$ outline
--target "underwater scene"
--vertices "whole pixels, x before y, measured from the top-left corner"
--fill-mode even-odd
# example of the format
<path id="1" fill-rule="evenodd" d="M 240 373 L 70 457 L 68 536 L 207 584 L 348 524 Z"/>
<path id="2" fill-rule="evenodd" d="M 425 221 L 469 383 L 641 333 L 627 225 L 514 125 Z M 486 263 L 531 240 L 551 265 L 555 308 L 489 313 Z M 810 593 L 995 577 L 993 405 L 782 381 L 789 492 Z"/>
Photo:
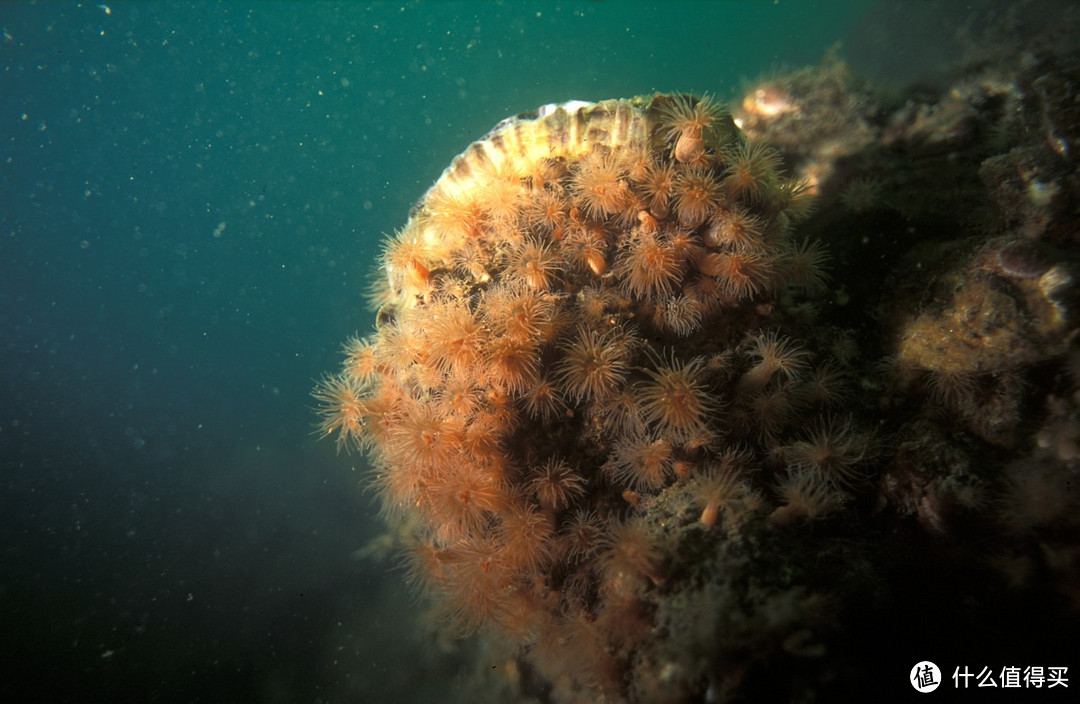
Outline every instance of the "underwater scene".
<path id="1" fill-rule="evenodd" d="M 1075 701 L 1080 653 L 1080 8 L 1065 0 L 718 0 L 714 2 L 10 2 L 0 9 L 0 702 L 335 702 L 658 703 L 910 701 Z"/>

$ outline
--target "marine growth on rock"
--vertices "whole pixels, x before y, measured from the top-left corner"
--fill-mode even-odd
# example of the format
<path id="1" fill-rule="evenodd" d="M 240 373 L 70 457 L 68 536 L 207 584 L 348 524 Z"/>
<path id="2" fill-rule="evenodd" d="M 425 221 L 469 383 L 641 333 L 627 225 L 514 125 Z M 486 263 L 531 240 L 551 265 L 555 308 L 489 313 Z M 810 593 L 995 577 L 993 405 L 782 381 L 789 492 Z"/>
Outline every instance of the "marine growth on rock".
<path id="1" fill-rule="evenodd" d="M 437 614 L 453 634 L 482 633 L 500 638 L 564 699 L 620 693 L 636 649 L 652 619 L 645 595 L 663 585 L 674 565 L 670 547 L 642 517 L 642 510 L 666 487 L 683 487 L 683 518 L 707 531 L 734 532 L 747 520 L 774 518 L 776 529 L 825 515 L 840 505 L 872 449 L 870 435 L 830 408 L 843 393 L 843 366 L 826 352 L 811 352 L 786 326 L 785 304 L 824 291 L 826 252 L 818 243 L 793 239 L 792 226 L 810 212 L 811 194 L 804 182 L 784 176 L 776 151 L 745 138 L 719 103 L 707 96 L 657 95 L 651 97 L 551 106 L 504 121 L 456 158 L 385 245 L 374 297 L 378 310 L 375 332 L 346 342 L 344 367 L 318 384 L 323 432 L 345 449 L 366 451 L 384 514 L 404 546 L 410 582 L 435 604 Z"/>

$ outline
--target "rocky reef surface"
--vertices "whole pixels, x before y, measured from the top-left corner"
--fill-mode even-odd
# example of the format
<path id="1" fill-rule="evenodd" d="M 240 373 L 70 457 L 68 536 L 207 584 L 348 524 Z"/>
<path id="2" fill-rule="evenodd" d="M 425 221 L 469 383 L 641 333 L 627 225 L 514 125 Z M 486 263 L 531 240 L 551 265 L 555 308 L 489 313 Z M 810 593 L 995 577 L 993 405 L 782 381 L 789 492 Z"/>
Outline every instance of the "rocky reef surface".
<path id="1" fill-rule="evenodd" d="M 1080 352 L 1077 348 L 1080 262 L 1080 53 L 1064 31 L 1021 41 L 985 39 L 947 86 L 889 95 L 860 80 L 836 53 L 814 67 L 759 78 L 727 110 L 711 96 L 667 95 L 550 107 L 506 121 L 456 159 L 386 245 L 375 301 L 377 329 L 347 342 L 345 363 L 317 387 L 325 434 L 371 457 L 371 476 L 407 575 L 443 632 L 462 637 L 478 673 L 466 689 L 483 700 L 679 702 L 847 700 L 903 690 L 911 666 L 925 658 L 945 666 L 1066 666 L 1080 621 Z"/>

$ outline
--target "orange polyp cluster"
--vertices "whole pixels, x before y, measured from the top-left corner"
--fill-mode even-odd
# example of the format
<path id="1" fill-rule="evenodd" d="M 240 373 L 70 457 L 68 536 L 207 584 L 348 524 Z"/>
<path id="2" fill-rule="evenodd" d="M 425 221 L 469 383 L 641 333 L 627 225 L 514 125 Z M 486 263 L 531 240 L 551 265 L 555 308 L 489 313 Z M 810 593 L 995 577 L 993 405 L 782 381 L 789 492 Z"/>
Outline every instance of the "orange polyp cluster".
<path id="1" fill-rule="evenodd" d="M 769 186 L 777 184 L 772 183 L 772 177 L 780 167 L 781 161 L 780 154 L 765 144 L 757 142 L 746 142 L 728 147 L 725 155 L 728 162 L 728 168 L 724 183 L 729 196 L 743 198 L 752 201 L 763 201 L 770 193 Z M 778 196 L 783 193 L 778 187 L 772 195 Z"/>
<path id="2" fill-rule="evenodd" d="M 753 512 L 775 485 L 764 480 L 756 494 L 740 475 L 714 469 L 737 446 L 741 463 L 759 467 L 784 454 L 809 472 L 823 438 L 796 435 L 791 416 L 810 407 L 797 392 L 808 356 L 794 341 L 763 332 L 748 347 L 739 340 L 763 328 L 790 271 L 797 271 L 804 290 L 821 290 L 820 251 L 812 244 L 794 244 L 789 230 L 800 214 L 783 194 L 795 192 L 771 150 L 748 144 L 714 100 L 686 95 L 544 109 L 537 116 L 512 119 L 459 156 L 416 207 L 406 227 L 387 244 L 381 262 L 384 280 L 373 295 L 379 306 L 379 328 L 365 341 L 351 340 L 342 373 L 323 380 L 314 393 L 322 406 L 321 434 L 337 434 L 339 446 L 368 450 L 383 510 L 409 544 L 410 578 L 433 596 L 455 633 L 491 630 L 520 643 L 522 657 L 537 657 L 546 673 L 557 665 L 537 642 L 540 632 L 604 652 L 579 653 L 578 661 L 626 668 L 647 615 L 638 600 L 666 579 L 663 552 L 637 514 L 662 490 L 680 482 L 699 481 L 699 520 L 710 528 L 740 505 L 740 520 Z M 825 471 L 844 479 L 858 449 L 852 432 L 831 425 L 830 450 L 842 444 L 848 456 L 819 462 Z M 575 670 L 564 673 L 578 689 L 593 686 Z M 779 406 L 788 409 L 767 422 L 753 421 Z M 590 623 L 589 639 L 573 630 Z"/>
<path id="3" fill-rule="evenodd" d="M 680 225 L 687 228 L 694 228 L 699 226 L 714 212 L 721 202 L 721 186 L 707 169 L 692 168 L 681 171 L 673 187 L 675 209 Z"/>
<path id="4" fill-rule="evenodd" d="M 323 419 L 319 427 L 319 433 L 324 437 L 336 434 L 338 449 L 347 448 L 365 448 L 366 411 L 365 388 L 347 369 L 345 373 L 335 377 L 326 377 L 322 380 L 314 393 L 315 398 L 322 404 L 321 414 Z"/>
<path id="5" fill-rule="evenodd" d="M 624 172 L 620 164 L 612 155 L 599 152 L 595 152 L 580 163 L 573 176 L 572 189 L 583 211 L 590 217 L 599 218 L 619 214 L 628 203 L 630 196 L 628 188 L 623 176 Z"/>
<path id="6" fill-rule="evenodd" d="M 752 339 L 750 354 L 759 361 L 738 380 L 737 391 L 742 394 L 749 394 L 760 390 L 765 387 L 777 372 L 790 376 L 804 369 L 806 352 L 798 348 L 792 340 L 780 336 L 773 332 L 755 335 Z"/>
<path id="7" fill-rule="evenodd" d="M 700 522 L 707 528 L 713 528 L 721 517 L 727 518 L 726 522 L 730 528 L 735 528 L 748 514 L 754 503 L 754 496 L 743 476 L 741 468 L 731 466 L 731 462 L 710 463 L 700 475 L 692 489 L 696 504 L 701 506 Z"/>
<path id="8" fill-rule="evenodd" d="M 623 253 L 616 272 L 621 279 L 623 288 L 635 299 L 661 299 L 671 294 L 682 279 L 685 272 L 685 264 L 667 236 L 648 232 L 641 227 L 635 231 L 631 231 L 627 248 Z"/>
<path id="9" fill-rule="evenodd" d="M 698 357 L 681 364 L 672 358 L 644 371 L 648 379 L 643 383 L 640 394 L 641 404 L 647 420 L 665 436 L 677 440 L 685 441 L 707 431 L 710 417 L 718 405 L 706 388 L 704 360 Z"/>
<path id="10" fill-rule="evenodd" d="M 563 461 L 555 456 L 547 460 L 544 464 L 533 469 L 531 473 L 532 477 L 528 485 L 532 494 L 540 503 L 542 507 L 557 511 L 569 507 L 575 498 L 583 494 L 585 490 L 582 478 Z"/>
<path id="11" fill-rule="evenodd" d="M 507 281 L 518 282 L 527 287 L 536 290 L 547 290 L 555 284 L 555 278 L 563 266 L 561 258 L 548 244 L 533 238 L 527 238 L 517 245 L 511 255 L 507 273 Z"/>
<path id="12" fill-rule="evenodd" d="M 624 334 L 618 329 L 597 330 L 591 327 L 581 327 L 577 335 L 564 346 L 564 359 L 556 371 L 556 377 L 567 396 L 579 402 L 600 400 L 609 395 L 620 386 L 628 371 L 629 343 L 623 340 Z"/>
<path id="13" fill-rule="evenodd" d="M 807 521 L 822 517 L 838 509 L 846 499 L 845 495 L 819 476 L 810 471 L 796 469 L 787 473 L 778 484 L 777 492 L 780 505 L 770 514 L 770 521 L 776 526 L 787 526 L 794 523 Z"/>
<path id="14" fill-rule="evenodd" d="M 667 136 L 676 140 L 671 154 L 678 163 L 698 163 L 704 154 L 706 144 L 704 132 L 725 115 L 723 109 L 712 97 L 705 95 L 700 98 L 683 95 L 676 95 L 662 108 Z"/>

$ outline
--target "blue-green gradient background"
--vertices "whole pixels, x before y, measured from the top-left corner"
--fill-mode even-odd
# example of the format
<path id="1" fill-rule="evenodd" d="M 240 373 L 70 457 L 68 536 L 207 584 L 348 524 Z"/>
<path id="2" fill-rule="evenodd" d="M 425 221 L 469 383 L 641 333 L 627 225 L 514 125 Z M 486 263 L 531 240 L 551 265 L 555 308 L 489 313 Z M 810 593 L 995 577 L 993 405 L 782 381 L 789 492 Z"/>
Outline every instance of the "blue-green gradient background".
<path id="1" fill-rule="evenodd" d="M 680 90 L 736 96 L 741 82 L 770 70 L 816 62 L 838 40 L 878 71 L 916 62 L 900 48 L 874 56 L 906 9 L 869 0 L 769 1 L 754 2 L 408 3 L 210 2 L 183 3 L 0 3 L 0 650 L 0 701 L 421 701 L 458 686 L 412 649 L 408 615 L 414 611 L 397 575 L 358 554 L 380 531 L 368 498 L 362 494 L 363 458 L 335 455 L 333 442 L 316 442 L 309 390 L 320 373 L 336 368 L 343 338 L 372 324 L 363 297 L 382 234 L 403 225 L 409 208 L 457 153 L 502 118 L 546 103 Z M 931 18 L 951 3 L 912 3 Z"/>

